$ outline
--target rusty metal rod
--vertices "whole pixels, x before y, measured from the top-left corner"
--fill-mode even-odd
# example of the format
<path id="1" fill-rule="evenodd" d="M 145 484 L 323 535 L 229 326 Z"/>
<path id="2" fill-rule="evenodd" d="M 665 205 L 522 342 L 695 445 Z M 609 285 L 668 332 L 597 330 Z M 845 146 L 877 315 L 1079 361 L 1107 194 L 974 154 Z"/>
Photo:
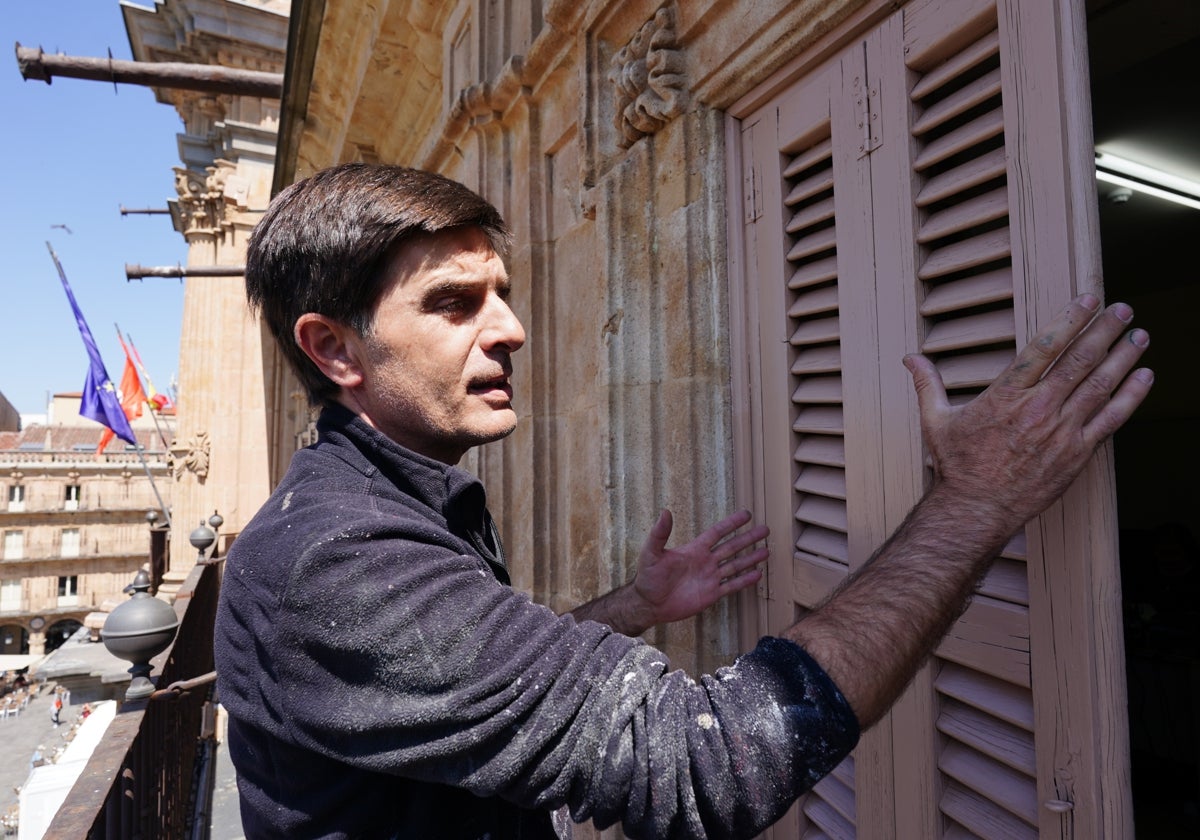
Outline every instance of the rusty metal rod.
<path id="1" fill-rule="evenodd" d="M 145 62 L 100 58 L 47 54 L 41 48 L 24 47 L 16 43 L 16 57 L 20 73 L 25 80 L 41 80 L 49 84 L 54 76 L 198 91 L 219 94 L 242 95 L 278 99 L 282 97 L 283 74 L 181 62 Z"/>
<path id="2" fill-rule="evenodd" d="M 170 208 L 145 208 L 141 209 L 131 208 L 127 208 L 123 205 L 119 205 L 120 215 L 125 216 L 132 214 L 151 215 L 170 215 Z"/>
<path id="3" fill-rule="evenodd" d="M 191 679 L 173 682 L 165 688 L 154 691 L 150 696 L 151 700 L 160 699 L 167 697 L 176 698 L 183 695 L 190 689 L 215 682 L 217 675 L 217 671 L 212 671 Z"/>
<path id="4" fill-rule="evenodd" d="M 190 277 L 207 277 L 244 276 L 245 270 L 245 265 L 229 266 L 184 266 L 179 264 L 172 266 L 143 266 L 135 264 L 125 264 L 127 280 L 141 279 L 147 277 L 177 278 Z"/>

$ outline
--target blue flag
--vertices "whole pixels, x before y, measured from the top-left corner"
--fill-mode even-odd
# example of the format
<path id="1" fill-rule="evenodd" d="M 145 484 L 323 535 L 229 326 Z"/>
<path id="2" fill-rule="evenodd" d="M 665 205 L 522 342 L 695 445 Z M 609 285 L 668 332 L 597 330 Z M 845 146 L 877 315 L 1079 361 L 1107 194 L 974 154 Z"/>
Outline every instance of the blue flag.
<path id="1" fill-rule="evenodd" d="M 136 438 L 122 407 L 115 387 L 109 377 L 92 334 L 71 290 L 62 266 L 49 242 L 47 247 L 58 271 L 65 292 L 76 319 L 80 334 L 88 354 L 90 363 L 82 394 L 80 414 L 105 426 L 121 439 L 136 446 Z"/>

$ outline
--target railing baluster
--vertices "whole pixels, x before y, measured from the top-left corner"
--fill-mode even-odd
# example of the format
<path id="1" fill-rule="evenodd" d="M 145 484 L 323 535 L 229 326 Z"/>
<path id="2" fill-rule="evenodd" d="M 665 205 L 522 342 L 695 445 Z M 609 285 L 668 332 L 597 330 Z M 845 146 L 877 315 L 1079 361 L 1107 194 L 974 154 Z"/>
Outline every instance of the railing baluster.
<path id="1" fill-rule="evenodd" d="M 174 692 L 166 699 L 124 703 L 46 832 L 51 837 L 127 838 L 183 837 L 189 826 L 194 795 L 202 809 L 206 795 L 194 790 L 196 761 L 211 684 L 203 684 L 184 692 Z M 161 687 L 192 679 L 212 670 L 212 632 L 219 586 L 220 565 L 196 566 L 181 587 L 175 604 L 181 625 L 173 645 L 153 660 L 155 682 Z M 202 776 L 211 785 L 213 773 Z"/>

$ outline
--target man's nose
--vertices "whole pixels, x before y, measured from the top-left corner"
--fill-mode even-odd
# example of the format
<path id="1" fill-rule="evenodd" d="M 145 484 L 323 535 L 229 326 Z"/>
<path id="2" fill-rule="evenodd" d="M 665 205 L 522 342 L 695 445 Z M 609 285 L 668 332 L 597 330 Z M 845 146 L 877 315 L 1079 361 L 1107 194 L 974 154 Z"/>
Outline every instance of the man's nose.
<path id="1" fill-rule="evenodd" d="M 498 296 L 493 296 L 488 314 L 488 322 L 484 334 L 485 348 L 504 347 L 510 352 L 515 352 L 526 342 L 526 335 L 522 324 L 506 301 Z"/>

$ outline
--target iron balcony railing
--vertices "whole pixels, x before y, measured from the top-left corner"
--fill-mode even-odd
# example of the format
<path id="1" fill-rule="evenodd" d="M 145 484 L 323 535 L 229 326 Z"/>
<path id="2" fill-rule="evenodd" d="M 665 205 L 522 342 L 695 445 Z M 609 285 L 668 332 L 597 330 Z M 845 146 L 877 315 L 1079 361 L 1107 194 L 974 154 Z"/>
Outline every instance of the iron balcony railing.
<path id="1" fill-rule="evenodd" d="M 122 703 L 116 716 L 46 832 L 47 837 L 98 840 L 206 837 L 214 778 L 215 739 L 212 702 L 213 632 L 221 565 L 197 564 L 183 583 L 173 604 L 181 623 L 173 645 L 152 661 L 158 691 L 148 699 Z"/>

